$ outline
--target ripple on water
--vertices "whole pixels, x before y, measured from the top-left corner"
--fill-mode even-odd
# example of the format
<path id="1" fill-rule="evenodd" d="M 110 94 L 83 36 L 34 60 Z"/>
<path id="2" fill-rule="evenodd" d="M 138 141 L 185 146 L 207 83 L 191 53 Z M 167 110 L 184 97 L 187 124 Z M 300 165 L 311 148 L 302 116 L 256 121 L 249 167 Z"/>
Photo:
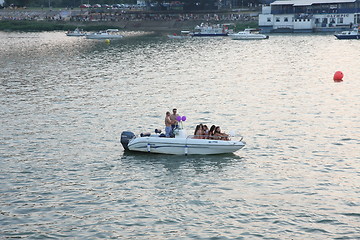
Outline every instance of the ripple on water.
<path id="1" fill-rule="evenodd" d="M 67 38 L 63 32 L 40 33 L 0 33 L 2 79 L 0 80 L 1 126 L 0 151 L 1 172 L 0 177 L 0 238 L 157 239 L 359 239 L 359 157 L 359 89 L 356 43 L 352 41 L 337 41 L 330 35 L 273 35 L 266 41 L 232 41 L 226 38 L 171 41 L 160 36 L 136 34 L 110 44 L 78 38 Z M 191 134 L 197 124 L 218 125 L 226 132 L 234 131 L 241 134 L 247 143 L 246 147 L 234 154 L 215 156 L 170 156 L 124 153 L 118 140 L 121 131 L 147 132 L 163 126 L 163 113 L 175 107 L 188 118 L 184 124 Z M 333 84 L 332 75 L 339 68 L 345 73 L 346 79 L 342 84 Z"/>

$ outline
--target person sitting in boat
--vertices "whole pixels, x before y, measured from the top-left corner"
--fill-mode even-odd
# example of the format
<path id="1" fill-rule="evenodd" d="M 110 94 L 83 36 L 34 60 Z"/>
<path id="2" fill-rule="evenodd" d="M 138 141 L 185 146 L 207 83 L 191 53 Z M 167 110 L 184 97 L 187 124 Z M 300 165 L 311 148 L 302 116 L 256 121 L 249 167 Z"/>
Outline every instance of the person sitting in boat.
<path id="1" fill-rule="evenodd" d="M 214 131 L 214 139 L 223 140 L 229 140 L 229 135 L 221 132 L 221 130 L 219 126 L 217 126 Z"/>
<path id="2" fill-rule="evenodd" d="M 203 126 L 204 125 L 200 124 L 198 126 L 197 124 L 194 134 L 194 138 L 197 139 L 204 139 L 204 135 Z"/>
<path id="3" fill-rule="evenodd" d="M 213 139 L 214 131 L 216 126 L 214 125 L 213 124 L 210 128 L 209 132 L 208 133 L 208 139 Z"/>
<path id="4" fill-rule="evenodd" d="M 209 130 L 207 126 L 208 125 L 203 125 L 203 131 L 205 140 L 206 139 L 208 139 L 209 135 Z"/>
<path id="5" fill-rule="evenodd" d="M 198 131 L 200 126 L 198 125 L 197 124 L 194 132 L 194 138 L 198 139 L 196 138 L 198 138 L 196 134 L 197 134 Z"/>
<path id="6" fill-rule="evenodd" d="M 165 121 L 165 136 L 167 137 L 171 137 L 172 133 L 172 124 L 175 122 L 170 119 L 170 114 L 171 116 L 170 112 L 166 112 Z"/>

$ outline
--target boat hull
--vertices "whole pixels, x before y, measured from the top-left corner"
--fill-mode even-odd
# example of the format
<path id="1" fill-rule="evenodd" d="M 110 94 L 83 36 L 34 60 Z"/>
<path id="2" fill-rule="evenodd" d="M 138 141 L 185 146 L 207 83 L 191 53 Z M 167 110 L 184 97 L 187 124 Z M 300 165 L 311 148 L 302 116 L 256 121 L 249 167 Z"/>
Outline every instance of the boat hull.
<path id="1" fill-rule="evenodd" d="M 86 38 L 89 39 L 120 39 L 124 37 L 121 35 L 114 35 L 116 36 L 108 35 L 86 35 Z"/>
<path id="2" fill-rule="evenodd" d="M 187 39 L 191 38 L 191 36 L 187 36 L 177 35 L 168 35 L 168 38 L 173 39 Z"/>
<path id="3" fill-rule="evenodd" d="M 172 138 L 150 137 L 138 137 L 131 140 L 128 145 L 128 149 L 131 151 L 147 152 L 152 153 L 170 154 L 177 155 L 201 155 L 218 154 L 231 153 L 236 151 L 244 147 L 245 143 L 241 141 L 228 141 L 216 140 L 202 139 L 180 138 Z"/>
<path id="4" fill-rule="evenodd" d="M 226 33 L 212 34 L 214 33 L 205 34 L 207 33 L 195 33 L 191 36 L 196 37 L 221 37 L 228 36 L 228 34 Z"/>
<path id="5" fill-rule="evenodd" d="M 356 35 L 345 35 L 335 34 L 335 36 L 336 38 L 341 40 L 344 39 L 360 39 L 360 34 Z"/>
<path id="6" fill-rule="evenodd" d="M 85 36 L 85 33 L 67 33 L 66 35 L 70 37 L 78 37 Z"/>
<path id="7" fill-rule="evenodd" d="M 231 34 L 229 35 L 231 39 L 236 40 L 257 40 L 268 39 L 269 37 L 269 36 L 261 34 L 253 34 L 249 33 L 247 34 Z"/>
<path id="8" fill-rule="evenodd" d="M 231 36 L 230 35 L 231 39 L 236 40 L 259 40 L 268 39 L 268 36 Z"/>

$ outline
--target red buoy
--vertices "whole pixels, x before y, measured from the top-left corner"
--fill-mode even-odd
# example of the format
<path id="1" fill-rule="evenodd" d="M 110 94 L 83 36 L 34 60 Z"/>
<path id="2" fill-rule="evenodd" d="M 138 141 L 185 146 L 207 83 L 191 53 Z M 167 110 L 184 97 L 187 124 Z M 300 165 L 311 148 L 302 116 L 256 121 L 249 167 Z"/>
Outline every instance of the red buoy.
<path id="1" fill-rule="evenodd" d="M 342 82 L 343 80 L 342 81 L 344 74 L 340 71 L 336 71 L 334 75 L 333 80 L 336 82 Z"/>

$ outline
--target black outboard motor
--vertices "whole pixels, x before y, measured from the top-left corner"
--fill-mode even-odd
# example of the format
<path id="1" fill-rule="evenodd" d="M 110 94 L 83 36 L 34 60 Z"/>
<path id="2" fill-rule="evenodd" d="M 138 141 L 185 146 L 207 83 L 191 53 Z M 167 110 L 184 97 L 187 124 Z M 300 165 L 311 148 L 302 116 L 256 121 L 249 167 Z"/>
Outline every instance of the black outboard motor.
<path id="1" fill-rule="evenodd" d="M 120 141 L 122 145 L 125 150 L 129 150 L 128 145 L 129 141 L 136 136 L 135 135 L 135 134 L 129 131 L 124 131 L 121 133 L 121 137 Z"/>

